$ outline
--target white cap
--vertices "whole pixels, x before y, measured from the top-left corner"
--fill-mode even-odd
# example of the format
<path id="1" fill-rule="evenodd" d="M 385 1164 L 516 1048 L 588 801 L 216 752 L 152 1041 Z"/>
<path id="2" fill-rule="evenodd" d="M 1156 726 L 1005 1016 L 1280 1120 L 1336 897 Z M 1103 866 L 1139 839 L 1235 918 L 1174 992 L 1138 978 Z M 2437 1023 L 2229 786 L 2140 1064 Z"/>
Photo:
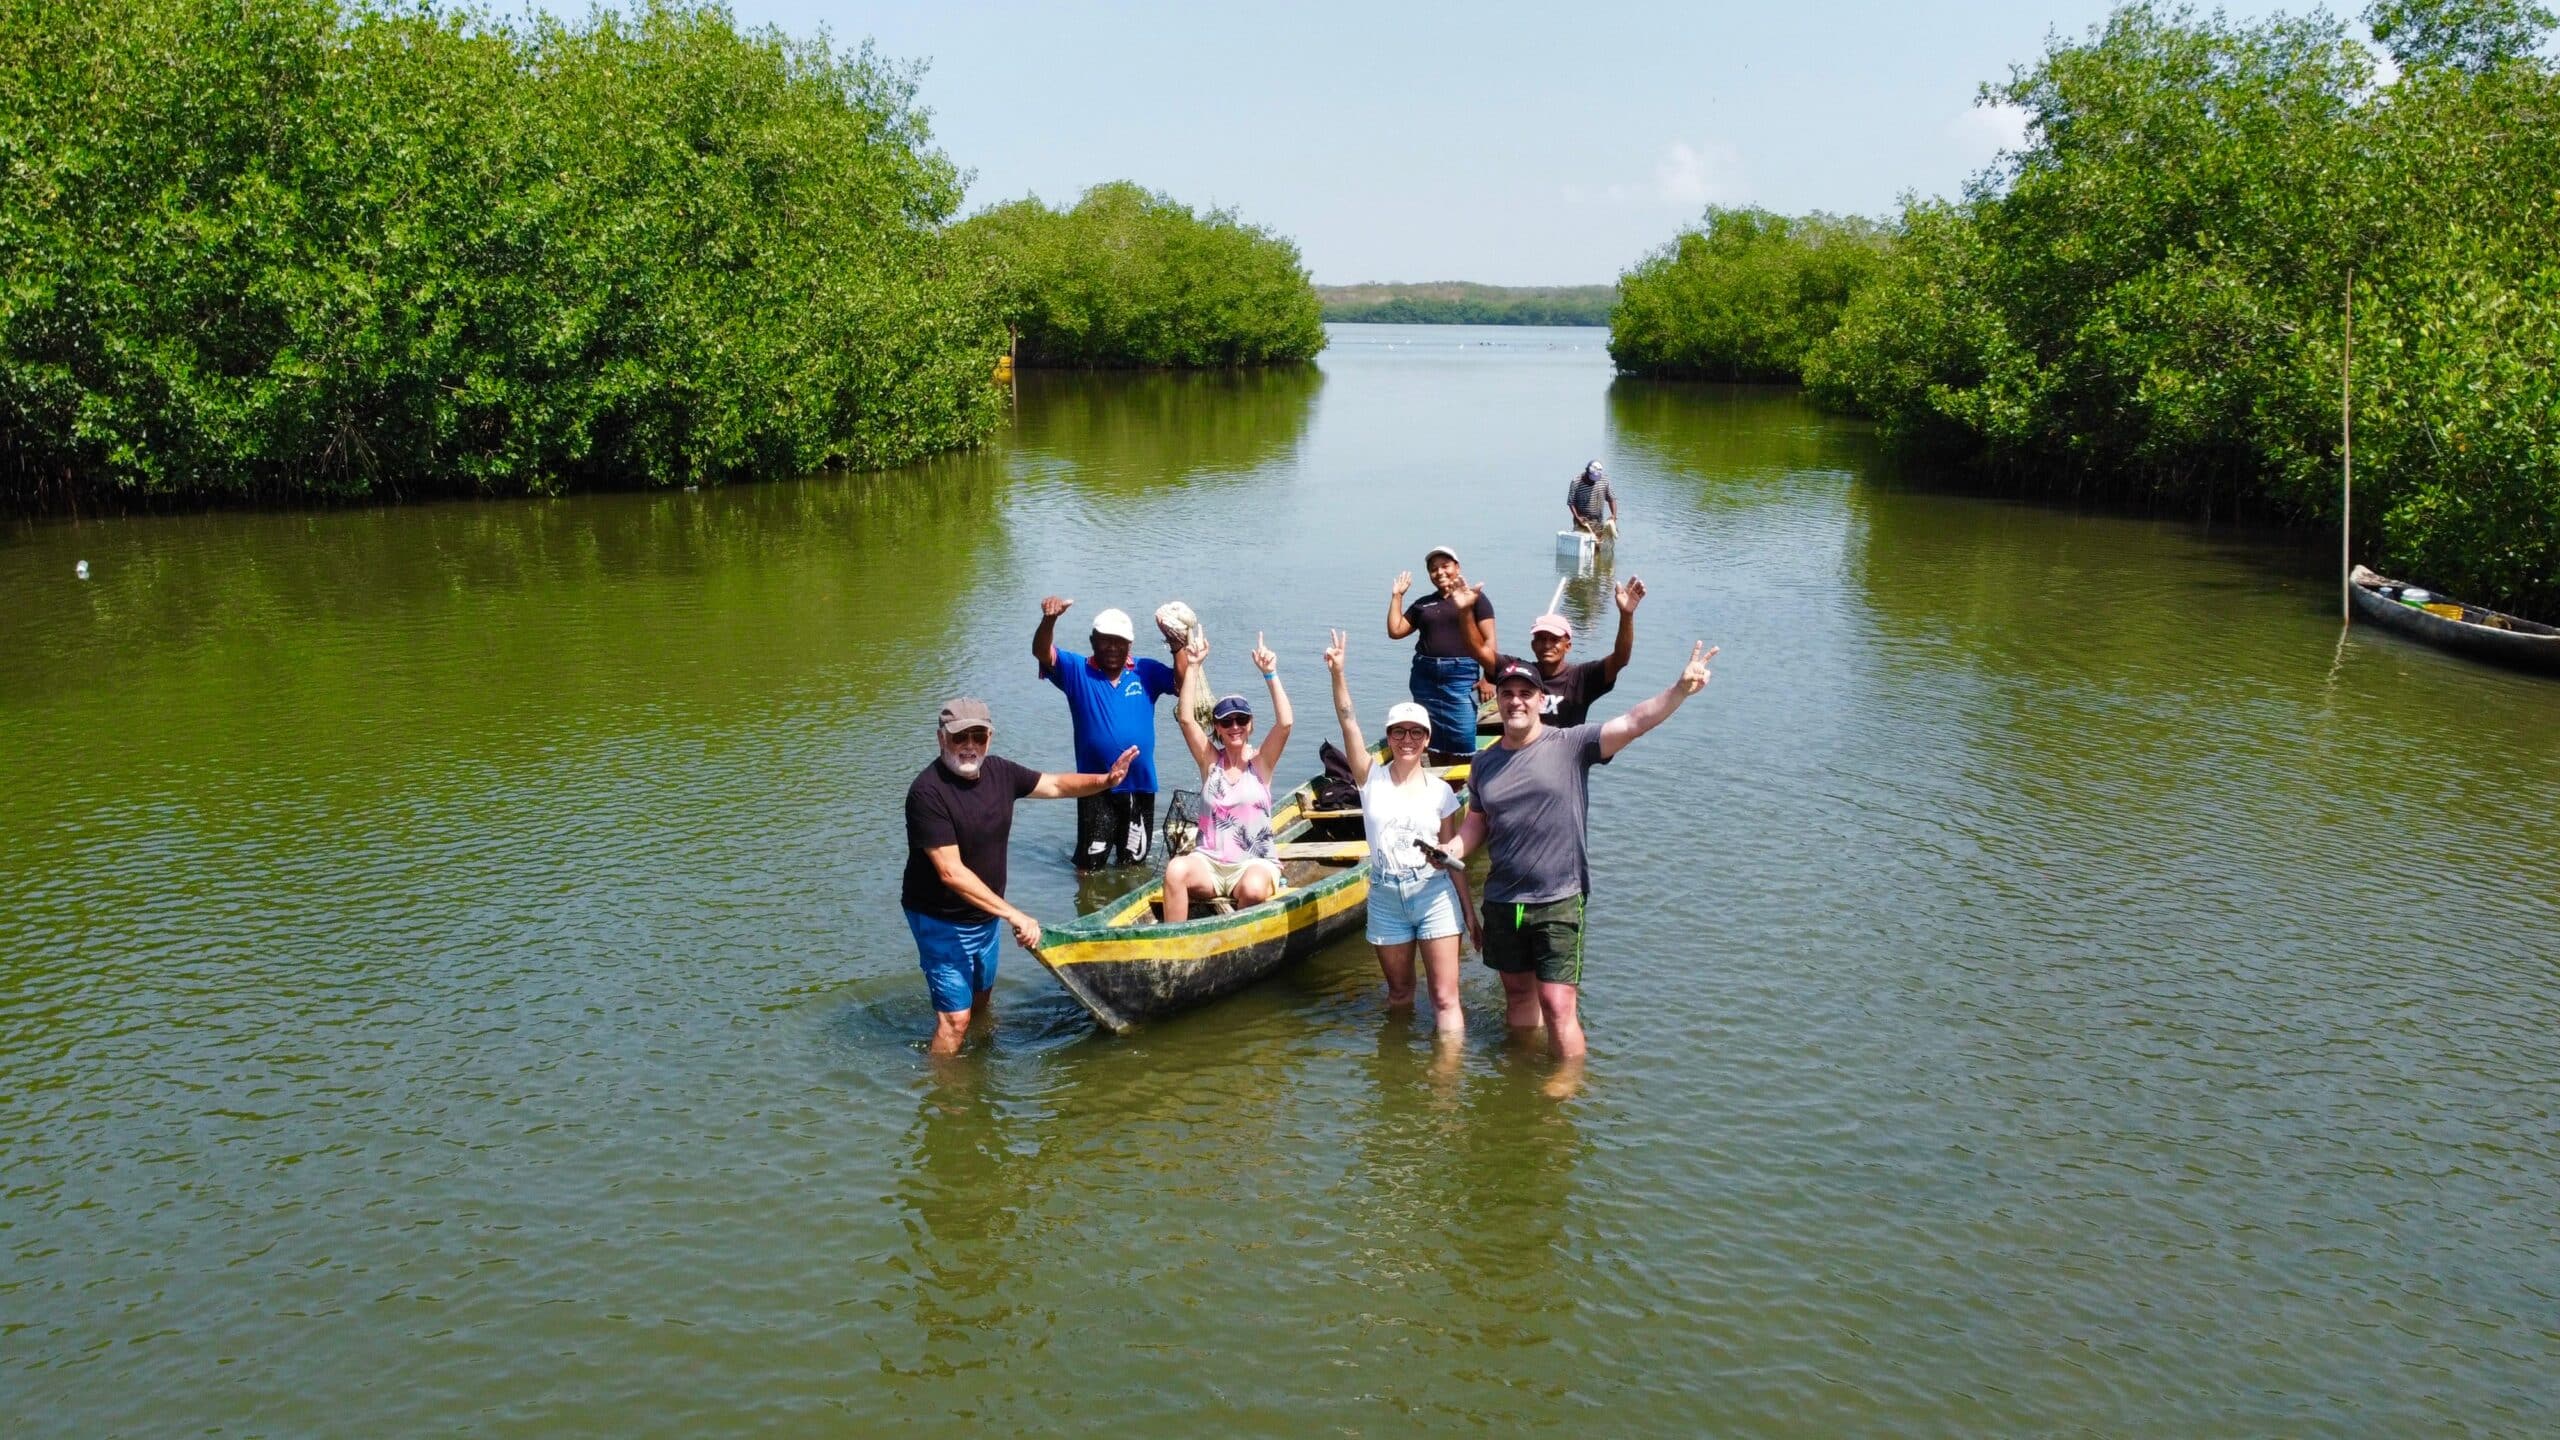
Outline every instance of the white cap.
<path id="1" fill-rule="evenodd" d="M 1443 545 L 1437 545 L 1426 551 L 1425 562 L 1427 568 L 1431 561 L 1442 556 L 1446 556 L 1454 563 L 1461 563 L 1457 552 L 1449 546 Z"/>
<path id="2" fill-rule="evenodd" d="M 1391 728 L 1400 724 L 1416 724 L 1429 731 L 1433 728 L 1427 709 L 1416 703 L 1409 701 L 1392 704 L 1386 713 L 1386 727 Z"/>
<path id="3" fill-rule="evenodd" d="M 1126 612 L 1116 608 L 1108 608 L 1096 615 L 1091 626 L 1091 634 L 1113 637 L 1128 641 L 1134 641 L 1134 629 L 1131 619 Z"/>

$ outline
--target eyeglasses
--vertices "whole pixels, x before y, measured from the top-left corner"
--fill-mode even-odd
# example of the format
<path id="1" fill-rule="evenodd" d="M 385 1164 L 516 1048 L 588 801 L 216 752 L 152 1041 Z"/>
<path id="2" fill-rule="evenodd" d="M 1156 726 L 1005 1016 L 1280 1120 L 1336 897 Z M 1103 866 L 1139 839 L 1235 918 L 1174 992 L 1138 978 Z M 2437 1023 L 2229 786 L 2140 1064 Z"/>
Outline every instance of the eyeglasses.
<path id="1" fill-rule="evenodd" d="M 1236 728 L 1249 729 L 1254 723 L 1252 717 L 1232 716 L 1219 719 L 1215 721 L 1216 727 L 1222 729 Z"/>
<path id="2" fill-rule="evenodd" d="M 954 744 L 970 744 L 985 745 L 991 740 L 991 730 L 984 728 L 973 728 L 956 733 L 945 732 Z"/>
<path id="3" fill-rule="evenodd" d="M 1430 731 L 1424 727 L 1408 724 L 1399 724 L 1388 728 L 1386 733 L 1390 739 L 1425 740 L 1429 739 Z"/>

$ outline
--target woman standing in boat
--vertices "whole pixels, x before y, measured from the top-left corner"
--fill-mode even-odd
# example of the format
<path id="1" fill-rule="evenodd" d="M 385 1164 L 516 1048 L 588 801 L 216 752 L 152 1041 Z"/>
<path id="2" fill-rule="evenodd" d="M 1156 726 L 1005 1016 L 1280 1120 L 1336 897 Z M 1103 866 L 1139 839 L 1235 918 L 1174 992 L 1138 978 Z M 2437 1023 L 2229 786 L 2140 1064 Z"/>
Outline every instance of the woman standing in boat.
<path id="1" fill-rule="evenodd" d="M 1467 587 L 1457 554 L 1444 545 L 1426 552 L 1426 570 L 1436 590 L 1408 606 L 1403 601 L 1413 582 L 1410 572 L 1400 572 L 1393 585 L 1386 632 L 1392 640 L 1420 633 L 1409 679 L 1411 697 L 1428 713 L 1433 734 L 1433 752 L 1453 762 L 1467 758 L 1475 750 L 1477 703 L 1476 688 L 1483 675 L 1451 594 L 1463 591 L 1473 596 L 1470 609 L 1488 649 L 1495 649 L 1494 608 L 1479 588 Z"/>
<path id="2" fill-rule="evenodd" d="M 1188 705 L 1177 710 L 1177 723 L 1202 775 L 1202 812 L 1197 850 L 1168 862 L 1164 882 L 1164 923 L 1186 921 L 1193 899 L 1228 898 L 1238 909 L 1261 903 L 1277 894 L 1281 879 L 1271 822 L 1271 777 L 1292 728 L 1292 709 L 1276 672 L 1276 657 L 1258 637 L 1251 658 L 1267 682 L 1274 721 L 1261 747 L 1249 743 L 1255 721 L 1251 705 L 1241 693 L 1219 697 L 1210 707 L 1208 731 Z M 1205 645 L 1175 651 L 1176 672 L 1185 675 L 1205 657 Z"/>
<path id="3" fill-rule="evenodd" d="M 1445 1040 L 1463 1036 L 1464 1022 L 1459 999 L 1464 902 L 1453 876 L 1436 866 L 1422 846 L 1445 847 L 1457 831 L 1460 805 L 1451 787 L 1425 764 L 1432 734 L 1432 720 L 1420 705 L 1407 702 L 1390 706 L 1386 718 L 1387 764 L 1373 763 L 1357 719 L 1344 670 L 1347 636 L 1337 629 L 1323 658 L 1331 674 L 1333 701 L 1352 780 L 1358 785 L 1371 871 L 1366 930 L 1386 983 L 1391 1011 L 1413 1004 L 1418 951 L 1432 998 L 1437 1033 Z"/>

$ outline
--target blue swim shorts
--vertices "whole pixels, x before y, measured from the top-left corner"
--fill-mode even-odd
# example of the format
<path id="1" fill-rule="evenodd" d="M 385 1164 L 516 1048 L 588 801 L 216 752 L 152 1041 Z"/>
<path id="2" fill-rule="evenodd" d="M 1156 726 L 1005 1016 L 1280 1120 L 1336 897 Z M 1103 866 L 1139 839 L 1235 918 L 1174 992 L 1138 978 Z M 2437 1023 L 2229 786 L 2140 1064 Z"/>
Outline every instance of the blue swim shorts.
<path id="1" fill-rule="evenodd" d="M 914 936 L 934 1009 L 945 1014 L 971 1010 L 977 993 L 993 988 L 998 968 L 1002 922 L 992 917 L 978 923 L 961 924 L 907 910 L 904 914 Z"/>
<path id="2" fill-rule="evenodd" d="M 1434 869 L 1417 873 L 1372 870 L 1368 902 L 1367 938 L 1371 944 L 1388 945 L 1462 934 L 1464 923 L 1454 883 L 1449 875 Z"/>

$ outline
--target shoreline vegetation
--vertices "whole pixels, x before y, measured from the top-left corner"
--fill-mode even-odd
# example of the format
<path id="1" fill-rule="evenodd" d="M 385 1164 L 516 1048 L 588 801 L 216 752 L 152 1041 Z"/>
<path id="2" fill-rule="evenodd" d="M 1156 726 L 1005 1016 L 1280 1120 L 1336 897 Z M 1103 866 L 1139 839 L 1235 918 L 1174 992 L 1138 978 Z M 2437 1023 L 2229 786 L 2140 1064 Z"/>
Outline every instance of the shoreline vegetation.
<path id="1" fill-rule="evenodd" d="M 722 4 L 652 0 L 571 20 L 390 0 L 26 0 L 0 21 L 0 512 L 350 502 L 697 485 L 891 466 L 983 442 L 1004 413 L 995 367 L 1026 320 L 1032 363 L 1172 367 L 1303 361 L 1324 344 L 1315 296 L 1287 239 L 1123 184 L 1101 186 L 1064 213 L 1025 200 L 959 223 L 962 172 L 933 142 L 913 69 L 768 27 L 743 31 Z"/>
<path id="2" fill-rule="evenodd" d="M 1304 363 L 1326 344 L 1317 301 L 1294 243 L 1227 210 L 1200 212 L 1130 181 L 1097 184 L 1066 209 L 1052 209 L 1034 197 L 992 206 L 955 228 L 954 242 L 980 272 L 1003 320 L 1019 337 L 1013 353 L 1021 365 L 1078 368 L 1207 368 Z"/>
<path id="3" fill-rule="evenodd" d="M 2027 137 L 1952 201 L 1912 198 L 1888 225 L 1719 209 L 1625 275 L 1612 354 L 1628 373 L 1800 380 L 1826 407 L 1871 417 L 1898 451 L 1976 467 L 2019 493 L 2102 497 L 2335 530 L 2340 520 L 2341 372 L 2353 291 L 2354 554 L 2379 568 L 2534 619 L 2560 617 L 2560 257 L 2560 69 L 2546 55 L 2554 17 L 2527 0 L 2381 0 L 2363 13 L 2398 71 L 2393 77 L 2328 14 L 2240 25 L 2182 7 L 2128 4 L 2076 43 L 2059 41 L 1981 96 L 2024 113 Z M 1840 265 L 1844 243 L 1867 258 Z"/>
<path id="4" fill-rule="evenodd" d="M 989 378 L 1004 330 L 942 234 L 962 195 L 958 170 L 932 143 L 911 70 L 769 29 L 741 33 L 725 9 L 653 0 L 576 20 L 309 0 L 140 0 L 113 7 L 31 0 L 0 20 L 0 121 L 12 172 L 0 209 L 0 500 L 28 510 L 86 503 L 359 500 L 661 486 L 893 464 L 982 440 L 1001 415 Z"/>
<path id="5" fill-rule="evenodd" d="M 1616 286 L 1513 287 L 1457 282 L 1430 282 L 1316 286 L 1324 321 L 1331 323 L 1441 324 L 1575 326 L 1608 326 L 1617 300 Z"/>

